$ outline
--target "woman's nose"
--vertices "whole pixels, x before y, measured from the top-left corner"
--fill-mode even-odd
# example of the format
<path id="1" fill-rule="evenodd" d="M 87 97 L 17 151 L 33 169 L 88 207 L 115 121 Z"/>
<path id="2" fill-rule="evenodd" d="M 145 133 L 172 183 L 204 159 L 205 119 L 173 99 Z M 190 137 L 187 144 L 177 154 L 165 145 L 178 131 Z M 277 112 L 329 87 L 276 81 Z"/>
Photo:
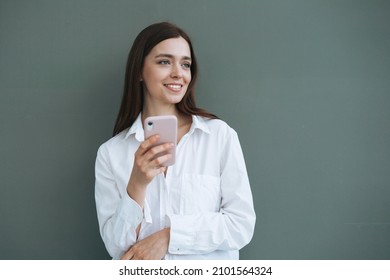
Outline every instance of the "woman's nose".
<path id="1" fill-rule="evenodd" d="M 182 76 L 181 68 L 180 65 L 173 64 L 175 65 L 172 66 L 171 77 L 174 78 L 181 78 Z"/>

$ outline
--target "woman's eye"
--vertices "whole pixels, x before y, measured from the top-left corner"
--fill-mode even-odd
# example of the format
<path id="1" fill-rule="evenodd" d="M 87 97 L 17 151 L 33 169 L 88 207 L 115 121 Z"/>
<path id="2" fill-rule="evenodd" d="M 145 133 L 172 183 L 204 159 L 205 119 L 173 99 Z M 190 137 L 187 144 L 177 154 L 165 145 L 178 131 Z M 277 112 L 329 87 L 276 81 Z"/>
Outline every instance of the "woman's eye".
<path id="1" fill-rule="evenodd" d="M 164 65 L 168 65 L 171 63 L 167 60 L 162 60 L 157 63 L 159 64 Z"/>
<path id="2" fill-rule="evenodd" d="M 190 69 L 191 68 L 191 64 L 189 63 L 183 63 L 182 66 L 187 69 Z"/>

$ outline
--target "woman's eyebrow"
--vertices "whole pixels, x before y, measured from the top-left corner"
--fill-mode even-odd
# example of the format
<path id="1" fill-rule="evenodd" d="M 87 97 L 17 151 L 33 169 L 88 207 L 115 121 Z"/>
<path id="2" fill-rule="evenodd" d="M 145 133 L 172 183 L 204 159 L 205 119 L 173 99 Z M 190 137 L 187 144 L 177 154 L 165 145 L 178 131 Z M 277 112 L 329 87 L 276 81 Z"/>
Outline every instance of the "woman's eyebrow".
<path id="1" fill-rule="evenodd" d="M 171 54 L 166 54 L 163 53 L 156 55 L 155 58 L 159 58 L 164 57 L 174 59 L 175 57 L 175 56 Z M 186 60 L 191 60 L 191 57 L 187 56 L 183 56 L 182 58 L 181 56 L 181 59 Z"/>

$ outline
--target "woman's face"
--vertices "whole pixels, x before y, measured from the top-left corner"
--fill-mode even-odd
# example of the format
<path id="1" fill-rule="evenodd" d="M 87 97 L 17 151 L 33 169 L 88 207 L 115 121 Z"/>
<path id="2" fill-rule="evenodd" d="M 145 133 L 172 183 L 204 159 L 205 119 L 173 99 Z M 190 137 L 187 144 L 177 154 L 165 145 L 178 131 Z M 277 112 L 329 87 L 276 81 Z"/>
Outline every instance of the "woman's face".
<path id="1" fill-rule="evenodd" d="M 191 80 L 191 52 L 187 41 L 181 37 L 164 40 L 156 45 L 144 59 L 144 65 L 141 79 L 144 84 L 144 92 L 146 104 L 152 101 L 155 105 L 159 104 L 163 105 L 172 104 L 176 104 L 180 102 L 184 96 Z"/>

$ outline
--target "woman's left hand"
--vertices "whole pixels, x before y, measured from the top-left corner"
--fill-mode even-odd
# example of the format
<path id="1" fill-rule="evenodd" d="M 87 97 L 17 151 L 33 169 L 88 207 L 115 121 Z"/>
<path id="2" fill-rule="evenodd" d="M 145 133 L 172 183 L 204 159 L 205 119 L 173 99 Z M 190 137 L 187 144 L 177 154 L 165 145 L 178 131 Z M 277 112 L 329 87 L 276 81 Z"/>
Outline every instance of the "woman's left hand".
<path id="1" fill-rule="evenodd" d="M 166 228 L 161 230 L 134 244 L 121 258 L 121 260 L 161 260 L 165 255 L 168 250 L 170 234 L 170 228 Z"/>

